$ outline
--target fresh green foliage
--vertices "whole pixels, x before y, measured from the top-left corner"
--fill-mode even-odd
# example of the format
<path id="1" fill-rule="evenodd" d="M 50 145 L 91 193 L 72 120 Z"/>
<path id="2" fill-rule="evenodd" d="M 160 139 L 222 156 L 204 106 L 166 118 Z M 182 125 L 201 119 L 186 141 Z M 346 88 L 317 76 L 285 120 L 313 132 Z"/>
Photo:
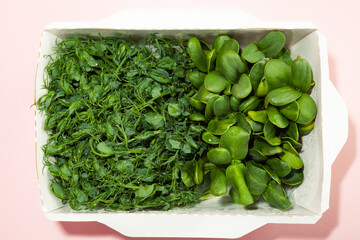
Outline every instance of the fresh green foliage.
<path id="1" fill-rule="evenodd" d="M 300 89 L 301 91 L 306 92 L 308 91 L 311 85 L 311 69 L 310 65 L 306 59 L 299 58 L 295 60 L 294 60 L 291 66 L 291 81 L 290 81 L 293 85 L 294 86 Z"/>
<path id="2" fill-rule="evenodd" d="M 196 66 L 199 70 L 203 72 L 207 72 L 208 70 L 206 55 L 202 49 L 200 42 L 197 38 L 193 37 L 188 42 L 188 50 L 189 54 L 193 60 Z"/>
<path id="3" fill-rule="evenodd" d="M 309 94 L 313 85 L 310 64 L 304 59 L 299 57 L 293 61 L 285 47 L 285 35 L 279 31 L 272 31 L 265 37 L 249 44 L 242 50 L 237 40 L 225 35 L 220 35 L 215 38 L 212 46 L 192 36 L 185 46 L 173 39 L 151 36 L 146 42 L 136 43 L 117 38 L 71 38 L 60 42 L 46 69 L 47 75 L 43 86 L 49 91 L 37 101 L 37 106 L 45 116 L 45 128 L 50 138 L 43 148 L 45 164 L 52 175 L 50 189 L 64 204 L 68 203 L 72 209 L 103 209 L 126 210 L 155 209 L 166 210 L 176 206 L 190 206 L 209 196 L 221 196 L 227 193 L 230 183 L 229 195 L 233 202 L 240 205 L 253 204 L 261 197 L 271 205 L 283 210 L 291 207 L 284 188 L 301 184 L 304 179 L 303 162 L 299 154 L 301 147 L 301 136 L 308 133 L 314 128 L 317 111 L 316 103 Z"/>
<path id="4" fill-rule="evenodd" d="M 227 181 L 224 169 L 220 168 L 215 168 L 211 170 L 210 171 L 210 180 L 211 178 L 210 190 L 211 194 L 215 196 L 221 196 L 227 193 Z"/>
<path id="5" fill-rule="evenodd" d="M 162 38 L 153 35 L 146 42 L 136 43 L 117 38 L 95 39 L 73 37 L 58 43 L 55 52 L 49 57 L 50 61 L 46 69 L 47 77 L 44 82 L 44 87 L 48 92 L 37 101 L 37 106 L 45 116 L 45 128 L 50 139 L 43 147 L 45 163 L 53 177 L 50 189 L 64 204 L 68 203 L 75 210 L 100 208 L 118 210 L 145 209 L 149 208 L 165 210 L 175 206 L 193 204 L 199 201 L 202 193 L 195 191 L 194 184 L 202 182 L 203 164 L 195 162 L 205 153 L 206 143 L 201 140 L 201 135 L 205 128 L 196 122 L 189 120 L 189 116 L 194 110 L 189 104 L 189 99 L 195 93 L 191 83 L 202 85 L 204 74 L 192 72 L 194 67 L 185 47 L 174 39 Z M 194 169 L 196 165 L 197 171 L 196 178 L 194 183 Z M 187 77 L 188 73 L 192 75 L 191 82 Z M 197 63 L 200 68 L 202 63 Z"/>
<path id="6" fill-rule="evenodd" d="M 207 153 L 207 160 L 221 168 L 216 170 L 212 170 L 210 192 L 215 196 L 222 196 L 225 192 L 222 169 L 226 169 L 226 177 L 231 186 L 229 195 L 233 202 L 240 205 L 248 205 L 258 200 L 261 196 L 270 204 L 280 209 L 285 210 L 291 206 L 283 187 L 301 184 L 304 178 L 303 169 L 303 162 L 298 152 L 301 148 L 301 135 L 309 133 L 313 129 L 317 110 L 316 104 L 309 94 L 313 85 L 310 64 L 304 59 L 299 57 L 293 62 L 288 51 L 284 48 L 286 39 L 283 33 L 279 31 L 272 31 L 261 40 L 250 43 L 242 51 L 237 41 L 225 35 L 219 35 L 214 40 L 212 49 L 207 45 L 207 50 L 197 49 L 199 56 L 190 55 L 197 67 L 204 51 L 216 53 L 215 69 L 201 78 L 205 81 L 192 81 L 198 90 L 193 96 L 206 105 L 202 109 L 195 107 L 201 116 L 205 115 L 203 123 L 206 130 L 201 137 L 209 146 Z M 213 67 L 215 55 L 211 55 L 211 63 Z M 189 44 L 196 41 L 192 38 Z M 201 72 L 205 71 L 198 67 Z"/>
<path id="7" fill-rule="evenodd" d="M 245 178 L 246 169 L 245 165 L 237 160 L 238 161 L 235 161 L 226 168 L 226 175 L 227 179 L 232 186 L 233 188 L 232 194 L 230 194 L 230 196 L 233 200 L 234 203 L 241 205 L 246 205 L 250 204 L 254 202 L 253 198 L 248 188 Z"/>

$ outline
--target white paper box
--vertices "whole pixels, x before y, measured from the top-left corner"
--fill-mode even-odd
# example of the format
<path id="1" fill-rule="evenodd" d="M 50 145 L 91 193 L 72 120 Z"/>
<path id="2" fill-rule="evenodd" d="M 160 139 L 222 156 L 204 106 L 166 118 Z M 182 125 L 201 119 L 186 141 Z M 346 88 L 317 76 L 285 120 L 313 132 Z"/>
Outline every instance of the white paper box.
<path id="1" fill-rule="evenodd" d="M 287 211 L 283 211 L 270 207 L 266 202 L 260 202 L 257 209 L 248 210 L 241 206 L 231 204 L 228 197 L 215 198 L 203 202 L 190 209 L 177 208 L 166 212 L 156 211 L 111 213 L 107 212 L 97 212 L 75 211 L 62 204 L 49 190 L 50 180 L 50 175 L 45 167 L 43 171 L 43 153 L 40 147 L 46 143 L 47 135 L 43 129 L 44 121 L 43 117 L 36 110 L 36 161 L 42 208 L 45 214 L 49 219 L 57 221 L 97 221 L 105 224 L 125 235 L 136 237 L 208 237 L 231 238 L 240 237 L 257 228 L 267 223 L 315 223 L 329 207 L 331 165 L 347 139 L 348 123 L 346 106 L 329 79 L 328 59 L 326 41 L 324 37 L 312 23 L 306 22 L 263 22 L 239 11 L 228 9 L 173 9 L 151 10 L 138 9 L 123 11 L 116 15 L 97 22 L 67 23 L 50 24 L 42 34 L 36 78 L 36 100 L 46 91 L 42 89 L 44 69 L 47 63 L 46 55 L 52 53 L 55 42 L 76 35 L 87 35 L 107 37 L 109 36 L 126 37 L 130 35 L 135 39 L 142 39 L 153 33 L 175 37 L 181 39 L 187 39 L 191 36 L 196 36 L 209 42 L 218 34 L 226 34 L 238 40 L 242 47 L 253 41 L 261 39 L 272 30 L 277 29 L 285 34 L 287 41 L 286 46 L 289 50 L 293 59 L 300 55 L 308 60 L 312 68 L 313 78 L 316 83 L 311 95 L 316 101 L 318 108 L 318 112 L 315 129 L 308 135 L 303 138 L 303 150 L 300 154 L 304 162 L 305 180 L 301 185 L 288 194 L 294 207 Z"/>

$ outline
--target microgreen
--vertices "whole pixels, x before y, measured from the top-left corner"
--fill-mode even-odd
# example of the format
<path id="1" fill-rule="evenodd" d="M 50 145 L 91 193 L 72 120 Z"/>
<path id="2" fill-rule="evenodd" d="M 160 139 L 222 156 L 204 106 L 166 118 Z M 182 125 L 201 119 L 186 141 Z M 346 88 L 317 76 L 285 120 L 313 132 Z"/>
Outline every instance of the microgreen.
<path id="1" fill-rule="evenodd" d="M 47 77 L 44 82 L 44 87 L 48 92 L 37 101 L 37 106 L 45 117 L 45 128 L 49 137 L 47 142 L 43 147 L 45 164 L 52 175 L 50 190 L 65 204 L 69 203 L 70 207 L 77 210 L 84 209 L 105 209 L 124 210 L 152 208 L 165 210 L 177 206 L 198 203 L 200 195 L 193 187 L 186 186 L 180 177 L 180 170 L 186 167 L 195 165 L 195 160 L 200 158 L 205 149 L 205 144 L 201 139 L 201 127 L 198 123 L 189 121 L 188 117 L 193 111 L 189 104 L 189 98 L 194 93 L 192 85 L 187 76 L 194 67 L 188 56 L 187 49 L 175 39 L 163 38 L 152 35 L 145 43 L 137 43 L 117 38 L 100 38 L 100 39 L 73 37 L 58 43 L 54 53 L 49 56 L 50 61 L 46 68 Z"/>

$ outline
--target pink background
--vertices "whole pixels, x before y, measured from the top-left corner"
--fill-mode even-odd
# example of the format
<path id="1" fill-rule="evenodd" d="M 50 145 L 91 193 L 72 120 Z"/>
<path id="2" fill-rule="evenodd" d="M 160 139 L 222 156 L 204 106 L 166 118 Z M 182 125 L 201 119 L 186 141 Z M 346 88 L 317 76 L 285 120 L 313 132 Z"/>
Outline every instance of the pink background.
<path id="1" fill-rule="evenodd" d="M 240 239 L 290 239 L 295 240 L 308 239 L 360 239 L 360 225 L 358 220 L 360 213 L 360 193 L 359 154 L 358 156 L 360 127 L 356 123 L 360 122 L 359 104 L 360 100 L 360 79 L 359 52 L 360 34 L 359 28 L 360 18 L 360 2 L 356 0 L 333 1 L 329 0 L 307 0 L 297 1 L 281 0 L 267 1 L 217 0 L 199 1 L 191 0 L 171 1 L 107 0 L 64 0 L 60 1 L 40 0 L 25 1 L 17 0 L 7 1 L 1 0 L 0 15 L 1 36 L 0 41 L 0 82 L 0 104 L 2 112 L 0 120 L 0 160 L 0 206 L 2 207 L 0 215 L 0 239 L 53 239 L 130 239 L 99 223 L 83 223 L 53 222 L 48 220 L 41 211 L 38 185 L 35 168 L 34 133 L 34 108 L 30 107 L 34 100 L 34 81 L 40 35 L 44 27 L 50 22 L 67 21 L 87 21 L 98 20 L 125 8 L 166 7 L 206 7 L 226 6 L 237 8 L 263 20 L 308 20 L 315 23 L 328 40 L 330 75 L 332 81 L 348 105 L 349 115 L 349 134 L 348 141 L 332 167 L 333 176 L 331 186 L 330 208 L 315 225 L 283 225 L 269 224 L 248 234 Z"/>

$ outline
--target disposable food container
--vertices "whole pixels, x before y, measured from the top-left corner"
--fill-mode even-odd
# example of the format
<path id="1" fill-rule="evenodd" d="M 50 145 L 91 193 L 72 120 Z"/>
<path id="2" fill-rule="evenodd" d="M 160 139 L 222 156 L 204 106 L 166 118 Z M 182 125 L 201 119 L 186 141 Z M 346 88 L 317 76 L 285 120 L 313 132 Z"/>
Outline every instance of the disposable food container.
<path id="1" fill-rule="evenodd" d="M 137 237 L 188 237 L 233 238 L 240 237 L 268 223 L 299 223 L 312 224 L 318 221 L 329 206 L 331 175 L 331 165 L 347 139 L 348 119 L 346 106 L 329 79 L 329 72 L 326 39 L 312 23 L 306 22 L 263 22 L 237 10 L 229 9 L 167 9 L 155 10 L 136 9 L 124 11 L 98 22 L 53 23 L 47 26 L 41 36 L 36 78 L 36 99 L 44 94 L 43 83 L 44 69 L 49 59 L 44 56 L 53 52 L 56 42 L 75 35 L 84 35 L 108 37 L 113 36 L 141 40 L 154 33 L 184 40 L 195 36 L 210 43 L 219 34 L 226 34 L 238 40 L 242 48 L 251 42 L 261 39 L 272 30 L 280 30 L 286 35 L 286 46 L 293 59 L 300 56 L 308 60 L 312 68 L 312 76 L 316 84 L 311 94 L 317 104 L 318 110 L 314 130 L 303 138 L 303 149 L 300 155 L 304 163 L 305 180 L 301 185 L 291 190 L 288 195 L 293 205 L 291 209 L 284 211 L 273 208 L 265 202 L 259 202 L 254 209 L 232 204 L 228 197 L 213 198 L 202 202 L 191 208 L 177 208 L 167 211 L 112 212 L 104 211 L 74 211 L 68 206 L 63 206 L 60 200 L 51 193 L 49 189 L 51 176 L 47 169 L 43 167 L 43 152 L 41 148 L 47 141 L 47 135 L 43 128 L 45 118 L 36 110 L 36 169 L 39 182 L 42 209 L 48 218 L 55 221 L 98 221 L 128 236 Z"/>

